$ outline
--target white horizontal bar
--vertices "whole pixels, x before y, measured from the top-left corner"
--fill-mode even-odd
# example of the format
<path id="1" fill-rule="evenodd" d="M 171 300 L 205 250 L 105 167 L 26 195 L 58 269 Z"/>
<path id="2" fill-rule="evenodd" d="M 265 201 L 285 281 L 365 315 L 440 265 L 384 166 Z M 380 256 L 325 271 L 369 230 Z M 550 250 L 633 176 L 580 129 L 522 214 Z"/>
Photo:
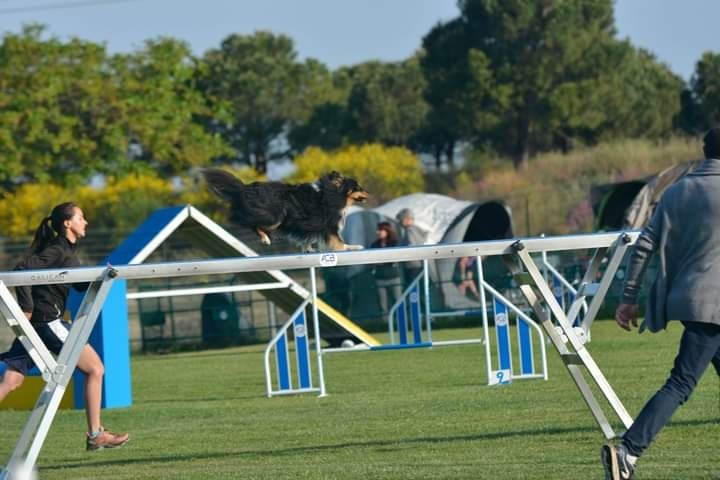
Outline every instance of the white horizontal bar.
<path id="1" fill-rule="evenodd" d="M 324 348 L 322 350 L 323 354 L 328 353 L 332 353 L 355 352 L 370 352 L 370 347 L 365 344 L 359 344 L 351 347 L 346 347 Z"/>
<path id="2" fill-rule="evenodd" d="M 475 309 L 460 310 L 454 311 L 432 312 L 428 315 L 432 318 L 450 317 L 473 316 L 482 314 L 482 309 L 480 305 Z"/>
<path id="3" fill-rule="evenodd" d="M 464 345 L 469 344 L 483 344 L 483 339 L 479 338 L 475 339 L 463 339 L 457 340 L 437 341 L 433 341 L 431 347 L 441 346 Z"/>
<path id="4" fill-rule="evenodd" d="M 453 258 L 468 256 L 486 256 L 513 253 L 512 245 L 519 239 L 528 252 L 556 251 L 600 248 L 609 246 L 623 234 L 627 234 L 630 244 L 636 240 L 640 231 L 621 232 L 515 239 L 405 247 L 398 247 L 337 252 L 264 256 L 147 264 L 113 266 L 117 273 L 116 279 L 139 279 L 278 270 L 283 270 L 379 263 L 391 261 L 397 262 Z M 107 267 L 98 266 L 81 268 L 15 271 L 0 272 L 0 280 L 8 286 L 72 283 L 100 281 Z"/>
<path id="5" fill-rule="evenodd" d="M 454 345 L 477 344 L 483 344 L 483 339 L 461 339 L 459 340 L 437 341 L 430 342 L 432 344 L 422 347 L 426 348 L 448 346 Z M 372 350 L 366 345 L 360 344 L 355 346 L 351 347 L 324 348 L 322 353 L 335 353 L 358 352 L 363 352 L 376 351 L 378 350 Z M 407 345 L 412 346 L 412 343 Z"/>
<path id="6" fill-rule="evenodd" d="M 288 288 L 289 284 L 285 282 L 270 283 L 228 286 L 206 287 L 166 290 L 162 290 L 142 292 L 131 292 L 126 295 L 126 299 L 140 299 L 177 296 L 194 295 L 198 295 L 212 293 L 236 292 Z"/>
<path id="7" fill-rule="evenodd" d="M 318 392 L 321 390 L 318 388 L 306 388 L 302 389 L 276 390 L 273 391 L 268 395 L 269 397 L 281 395 L 288 395 L 304 393 Z"/>
<path id="8" fill-rule="evenodd" d="M 512 376 L 512 380 L 516 380 L 535 379 L 544 379 L 544 375 L 542 374 L 523 374 L 517 375 L 513 374 Z"/>

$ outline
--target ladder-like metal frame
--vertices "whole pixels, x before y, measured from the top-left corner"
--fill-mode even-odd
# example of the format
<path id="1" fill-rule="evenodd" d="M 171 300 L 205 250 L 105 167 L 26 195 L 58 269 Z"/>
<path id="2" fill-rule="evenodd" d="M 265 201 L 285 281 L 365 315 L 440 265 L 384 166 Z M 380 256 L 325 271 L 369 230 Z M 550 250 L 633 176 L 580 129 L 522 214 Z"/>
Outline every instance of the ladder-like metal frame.
<path id="1" fill-rule="evenodd" d="M 100 280 L 91 283 L 79 308 L 68 336 L 56 360 L 39 337 L 5 284 L 0 280 L 0 313 L 23 345 L 41 372 L 43 379 L 46 383 L 31 413 L 6 469 L 0 472 L 0 479 L 11 478 L 11 468 L 29 472 L 34 466 L 82 351 L 87 342 L 117 273 L 115 269 L 108 267 Z"/>
<path id="2" fill-rule="evenodd" d="M 618 437 L 622 432 L 615 432 L 583 373 L 582 366 L 594 382 L 626 429 L 632 425 L 633 420 L 585 346 L 587 335 L 581 335 L 573 327 L 574 322 L 588 296 L 594 297 L 581 324 L 583 331 L 588 332 L 627 249 L 631 241 L 629 235 L 623 234 L 611 246 L 613 251 L 600 283 L 594 282 L 600 266 L 607 257 L 610 246 L 597 249 L 584 276 L 577 295 L 566 315 L 541 272 L 522 242 L 518 241 L 512 244 L 512 254 L 503 257 L 516 282 L 554 346 L 605 436 L 608 440 Z M 520 266 L 516 260 L 520 260 L 524 270 Z M 554 316 L 557 326 L 552 321 Z M 545 307 L 549 308 L 551 316 Z"/>
<path id="3" fill-rule="evenodd" d="M 46 384 L 8 464 L 29 468 L 34 466 L 66 387 L 76 366 L 81 351 L 87 341 L 114 279 L 134 280 L 146 278 L 176 277 L 274 270 L 310 269 L 313 286 L 312 298 L 316 297 L 314 268 L 380 263 L 389 261 L 436 260 L 469 256 L 516 255 L 528 269 L 529 279 L 520 283 L 522 290 L 566 364 L 606 436 L 611 439 L 615 435 L 580 372 L 580 366 L 586 367 L 626 427 L 632 424 L 632 420 L 571 326 L 567 318 L 574 320 L 580 310 L 579 304 L 588 296 L 594 297 L 581 325 L 589 329 L 625 250 L 637 237 L 639 232 L 609 232 L 597 234 L 573 235 L 550 238 L 527 238 L 519 242 L 513 239 L 474 242 L 327 253 L 279 255 L 118 266 L 0 272 L 0 313 L 23 344 L 38 367 Z M 44 346 L 8 289 L 15 286 L 76 283 L 91 282 L 65 345 L 56 360 Z M 598 249 L 568 315 L 563 312 L 528 252 L 559 251 L 576 249 Z M 609 246 L 615 247 L 602 281 L 598 284 L 592 283 Z M 540 304 L 540 297 L 548 305 L 569 342 L 568 346 Z M 316 341 L 319 345 L 319 328 L 317 318 L 317 307 L 313 305 Z M 0 480 L 7 478 L 10 472 L 6 469 L 0 472 Z M 319 368 L 322 373 L 322 349 L 319 349 Z M 515 273 L 522 274 L 515 266 Z"/>

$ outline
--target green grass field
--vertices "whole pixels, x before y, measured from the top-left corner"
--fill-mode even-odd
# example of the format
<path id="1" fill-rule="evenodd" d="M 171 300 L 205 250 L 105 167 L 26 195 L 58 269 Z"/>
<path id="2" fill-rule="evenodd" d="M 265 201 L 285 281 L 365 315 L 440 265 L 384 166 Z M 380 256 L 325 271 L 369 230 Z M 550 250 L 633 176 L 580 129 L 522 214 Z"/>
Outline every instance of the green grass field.
<path id="1" fill-rule="evenodd" d="M 104 412 L 104 423 L 111 429 L 131 431 L 132 441 L 120 450 L 85 453 L 83 411 L 60 411 L 39 458 L 40 479 L 466 479 L 600 479 L 599 447 L 605 440 L 553 348 L 548 349 L 550 380 L 517 381 L 507 386 L 487 387 L 483 351 L 478 345 L 415 350 L 325 355 L 326 382 L 329 395 L 321 399 L 313 395 L 265 398 L 261 346 L 158 356 L 137 356 L 132 359 L 134 406 Z M 641 461 L 637 479 L 720 479 L 720 398 L 718 377 L 709 369 L 691 400 L 681 409 Z M 627 334 L 610 322 L 595 322 L 590 351 L 633 416 L 663 382 L 674 358 L 681 329 L 679 323 L 663 334 Z M 27 417 L 27 412 L 0 411 L 2 462 L 9 457 Z M 434 331 L 434 339 L 478 336 L 477 330 Z"/>

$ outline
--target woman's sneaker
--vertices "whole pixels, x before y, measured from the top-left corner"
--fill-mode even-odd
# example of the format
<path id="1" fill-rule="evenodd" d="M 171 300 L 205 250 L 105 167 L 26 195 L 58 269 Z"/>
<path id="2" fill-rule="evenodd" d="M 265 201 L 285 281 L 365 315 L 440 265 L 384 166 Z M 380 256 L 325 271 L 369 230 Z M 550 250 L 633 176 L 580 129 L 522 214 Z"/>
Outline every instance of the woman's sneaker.
<path id="1" fill-rule="evenodd" d="M 108 448 L 114 448 L 119 447 L 125 444 L 129 441 L 129 434 L 125 433 L 121 434 L 116 434 L 101 427 L 101 428 L 98 434 L 94 436 L 88 433 L 86 436 L 86 451 L 96 451 Z"/>
<path id="2" fill-rule="evenodd" d="M 605 480 L 628 480 L 632 478 L 635 470 L 636 457 L 630 455 L 627 449 L 622 443 L 616 446 L 610 445 L 604 445 L 601 450 L 601 457 L 605 470 Z"/>

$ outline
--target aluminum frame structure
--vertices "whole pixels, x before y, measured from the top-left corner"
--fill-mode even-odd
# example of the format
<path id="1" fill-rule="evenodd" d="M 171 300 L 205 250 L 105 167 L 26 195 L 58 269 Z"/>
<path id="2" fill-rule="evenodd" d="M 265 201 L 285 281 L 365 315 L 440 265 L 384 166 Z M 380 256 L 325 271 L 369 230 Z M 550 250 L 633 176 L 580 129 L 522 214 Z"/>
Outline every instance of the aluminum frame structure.
<path id="1" fill-rule="evenodd" d="M 548 379 L 546 346 L 544 341 L 542 328 L 531 318 L 485 280 L 482 256 L 477 256 L 476 269 L 480 298 L 480 304 L 478 308 L 436 312 L 432 312 L 430 291 L 429 268 L 427 260 L 423 260 L 423 270 L 410 284 L 389 311 L 387 320 L 390 343 L 395 345 L 394 315 L 397 308 L 404 308 L 405 299 L 422 280 L 423 286 L 425 329 L 426 341 L 422 342 L 415 341 L 414 345 L 421 347 L 449 346 L 456 345 L 483 344 L 486 362 L 486 371 L 489 385 L 495 384 L 492 380 L 493 376 L 491 342 L 488 334 L 489 328 L 487 296 L 501 303 L 521 321 L 536 333 L 541 340 L 538 344 L 540 351 L 539 356 L 541 373 L 517 374 L 511 373 L 512 379 Z M 482 319 L 481 324 L 483 334 L 482 338 L 477 338 L 443 341 L 433 341 L 432 336 L 432 318 L 453 316 L 479 313 Z M 358 347 L 324 349 L 326 353 L 348 351 L 359 351 Z M 408 343 L 411 349 L 414 343 Z"/>
<path id="2" fill-rule="evenodd" d="M 519 287 L 559 354 L 605 437 L 609 440 L 620 436 L 622 432 L 615 432 L 583 373 L 582 366 L 585 372 L 595 383 L 611 408 L 626 429 L 632 425 L 633 420 L 585 346 L 588 332 L 629 245 L 638 237 L 623 233 L 610 246 L 597 248 L 578 290 L 577 295 L 566 315 L 540 270 L 532 258 L 523 241 L 519 240 L 511 244 L 512 254 L 503 256 L 503 259 L 517 282 Z M 581 323 L 580 333 L 572 326 L 588 296 L 594 296 Z M 610 248 L 612 252 L 600 283 L 593 283 L 601 264 L 607 258 Z M 556 319 L 557 325 L 552 323 L 552 317 Z"/>
<path id="3" fill-rule="evenodd" d="M 102 273 L 100 278 L 90 284 L 76 315 L 75 322 L 77 326 L 71 330 L 56 360 L 39 337 L 5 284 L 0 280 L 0 313 L 21 342 L 41 372 L 45 385 L 31 413 L 6 469 L 0 473 L 0 479 L 11 478 L 11 468 L 26 472 L 31 471 L 35 464 L 67 386 L 72 376 L 82 351 L 88 340 L 117 272 L 111 267 L 106 267 Z M 63 271 L 55 275 L 62 278 Z"/>
<path id="4" fill-rule="evenodd" d="M 282 255 L 146 264 L 0 272 L 0 312 L 42 372 L 46 385 L 25 427 L 6 469 L 0 474 L 0 478 L 8 478 L 10 465 L 34 466 L 57 410 L 59 402 L 85 345 L 113 281 L 277 270 L 309 269 L 312 283 L 312 306 L 316 345 L 320 342 L 317 313 L 315 277 L 317 268 L 397 261 L 432 260 L 472 256 L 509 255 L 518 258 L 528 270 L 529 277 L 510 261 L 517 278 L 526 277 L 519 285 L 562 358 L 606 437 L 611 438 L 615 436 L 586 382 L 578 380 L 580 366 L 585 366 L 626 427 L 633 423 L 617 396 L 568 321 L 579 313 L 580 306 L 572 305 L 567 317 L 555 300 L 551 290 L 530 257 L 529 252 L 598 249 L 578 293 L 576 304 L 589 296 L 594 296 L 582 324 L 590 326 L 614 275 L 611 267 L 617 268 L 625 248 L 636 241 L 639 231 L 491 241 L 324 253 Z M 56 359 L 47 351 L 7 287 L 34 285 L 80 283 L 90 283 L 65 345 Z M 615 249 L 600 285 L 591 283 L 609 247 Z M 540 298 L 548 305 L 559 324 L 562 334 L 557 331 L 540 305 Z M 322 373 L 322 349 L 318 347 L 318 366 Z M 565 343 L 563 335 L 567 338 L 572 350 Z"/>

